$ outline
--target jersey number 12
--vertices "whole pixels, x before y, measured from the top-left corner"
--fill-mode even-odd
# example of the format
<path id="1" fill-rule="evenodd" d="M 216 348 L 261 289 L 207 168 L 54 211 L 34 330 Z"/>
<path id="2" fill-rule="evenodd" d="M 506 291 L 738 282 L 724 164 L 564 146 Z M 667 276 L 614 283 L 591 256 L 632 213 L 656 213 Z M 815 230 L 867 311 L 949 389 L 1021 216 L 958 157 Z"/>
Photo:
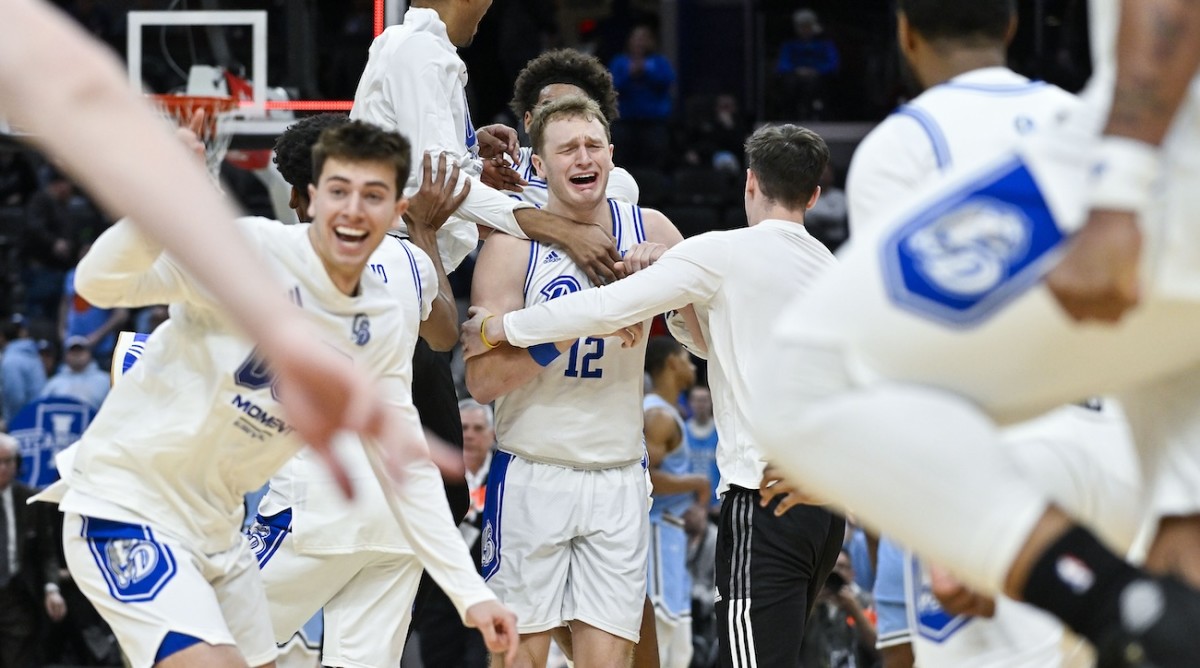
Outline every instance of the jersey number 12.
<path id="1" fill-rule="evenodd" d="M 580 360 L 580 341 L 576 341 L 568 351 L 569 357 L 568 365 L 564 375 L 568 377 L 595 378 L 602 378 L 603 370 L 599 368 L 593 368 L 592 364 L 600 359 L 604 354 L 604 339 L 597 337 L 589 337 L 583 340 L 584 346 L 591 347 L 589 351 L 584 353 Z"/>

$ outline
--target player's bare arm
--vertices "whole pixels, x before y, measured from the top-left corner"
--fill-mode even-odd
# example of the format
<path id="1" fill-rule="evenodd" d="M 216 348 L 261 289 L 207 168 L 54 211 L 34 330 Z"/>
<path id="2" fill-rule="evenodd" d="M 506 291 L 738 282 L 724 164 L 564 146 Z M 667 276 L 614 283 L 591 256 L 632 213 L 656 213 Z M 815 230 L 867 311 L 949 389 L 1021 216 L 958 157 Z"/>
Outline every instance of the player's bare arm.
<path id="1" fill-rule="evenodd" d="M 555 335 L 587 335 L 617 327 L 617 331 L 609 335 L 636 339 L 637 333 L 631 327 L 658 313 L 681 308 L 693 302 L 702 302 L 711 297 L 720 281 L 712 267 L 723 262 L 724 248 L 709 238 L 701 237 L 686 243 L 666 254 L 651 268 L 611 285 L 600 288 L 603 292 L 587 290 L 560 297 L 552 303 L 536 305 L 538 319 L 570 312 L 570 317 L 555 319 Z M 511 341 L 506 323 L 512 317 L 492 317 L 493 313 L 480 309 L 462 324 L 464 357 L 479 355 L 496 344 Z M 522 339 L 522 345 L 540 344 L 541 338 Z M 672 257 L 686 246 L 689 251 L 677 257 Z"/>
<path id="2" fill-rule="evenodd" d="M 529 252 L 529 241 L 517 239 L 506 235 L 494 234 L 484 243 L 476 263 L 472 291 L 472 309 L 484 309 L 496 319 L 508 312 L 522 308 L 524 304 L 523 283 Z M 533 379 L 543 368 L 532 358 L 527 350 L 504 344 L 493 346 L 483 345 L 480 339 L 481 346 L 471 346 L 478 353 L 481 349 L 483 353 L 468 358 L 465 350 L 467 387 L 473 397 L 481 403 L 488 403 Z M 565 341 L 558 344 L 559 351 L 568 350 L 572 341 Z"/>
<path id="3" fill-rule="evenodd" d="M 955 615 L 962 615 L 986 617 L 991 618 L 995 613 L 995 598 L 977 593 L 969 588 L 947 571 L 935 565 L 930 564 L 929 569 L 932 592 L 946 612 Z"/>
<path id="4" fill-rule="evenodd" d="M 682 235 L 670 220 L 658 210 L 643 208 L 642 213 L 648 242 L 662 244 L 667 250 L 683 240 Z M 690 340 L 682 343 L 694 347 L 703 353 L 707 353 L 707 345 L 694 306 L 690 304 L 677 311 L 682 317 Z M 661 253 L 657 253 L 647 266 L 661 257 Z M 631 271 L 640 271 L 639 267 Z"/>
<path id="5" fill-rule="evenodd" d="M 1150 164 L 1157 156 L 1154 147 L 1160 145 L 1200 63 L 1200 5 L 1182 0 L 1126 0 L 1122 13 L 1118 40 L 1117 79 L 1113 103 L 1104 133 L 1102 150 L 1115 145 Z M 1074 236 L 1063 259 L 1047 276 L 1047 285 L 1065 311 L 1074 319 L 1115 322 L 1138 303 L 1141 294 L 1138 271 L 1141 247 L 1141 232 L 1137 225 L 1135 207 L 1110 206 L 1102 202 L 1094 206 L 1086 225 Z M 1115 171 L 1128 168 L 1128 160 L 1116 160 L 1106 168 Z M 1150 180 L 1153 176 L 1152 166 L 1148 173 L 1132 175 Z"/>
<path id="6" fill-rule="evenodd" d="M 495 598 L 477 574 L 466 547 L 451 520 L 441 489 L 441 479 L 428 460 L 431 453 L 416 434 L 417 427 L 403 418 L 397 411 L 390 411 L 390 417 L 403 422 L 402 429 L 408 431 L 416 446 L 412 451 L 400 453 L 371 439 L 363 440 L 374 473 L 386 492 L 385 497 L 389 506 L 414 549 L 429 573 L 448 594 L 467 607 L 462 611 L 469 626 L 479 629 L 489 650 L 495 653 L 506 653 L 509 662 L 515 654 L 518 642 L 515 614 Z"/>
<path id="7" fill-rule="evenodd" d="M 518 193 L 523 192 L 523 187 L 529 185 L 527 181 L 521 177 L 520 173 L 509 165 L 502 155 L 482 160 L 483 167 L 479 178 L 481 182 L 495 189 Z"/>
<path id="8" fill-rule="evenodd" d="M 462 189 L 455 195 L 454 188 L 459 181 L 460 171 L 457 163 L 447 170 L 447 154 L 441 153 L 438 158 L 436 172 L 433 167 L 431 154 L 425 153 L 422 162 L 422 180 L 419 189 L 410 200 L 410 205 L 404 216 L 411 241 L 429 256 L 434 265 L 438 280 L 438 294 L 434 300 L 431 313 L 420 325 L 420 336 L 436 351 L 450 351 L 458 340 L 457 308 L 437 243 L 437 232 L 470 193 L 471 179 L 464 179 Z"/>
<path id="9" fill-rule="evenodd" d="M 479 156 L 486 160 L 507 155 L 514 161 L 518 160 L 520 147 L 518 134 L 515 129 L 503 124 L 493 124 L 476 129 L 476 137 L 479 147 Z"/>
<path id="10" fill-rule="evenodd" d="M 655 494 L 696 493 L 700 505 L 707 507 L 710 501 L 711 487 L 707 476 L 694 474 L 674 474 L 661 471 L 662 459 L 682 445 L 683 435 L 675 418 L 664 408 L 653 408 L 644 413 L 644 431 L 648 462 L 648 469 Z"/>
<path id="11" fill-rule="evenodd" d="M 759 487 L 761 495 L 760 504 L 764 508 L 776 499 L 780 500 L 773 513 L 776 517 L 781 516 L 793 507 L 799 505 L 825 505 L 827 502 L 807 494 L 793 483 L 788 481 L 780 470 L 771 465 L 766 465 Z"/>
<path id="12" fill-rule="evenodd" d="M 515 286 L 519 300 L 506 310 L 497 311 L 486 304 L 477 300 L 473 291 L 471 318 L 463 324 L 460 340 L 463 346 L 463 355 L 468 361 L 491 350 L 494 344 L 507 344 L 501 317 L 505 313 L 525 307 L 520 284 Z M 667 218 L 655 210 L 642 209 L 647 242 L 633 247 L 626 256 L 632 255 L 627 264 L 617 263 L 621 276 L 629 273 L 628 267 L 644 268 L 650 266 L 668 249 L 682 240 L 682 236 Z M 606 332 L 603 336 L 615 336 L 621 339 L 623 347 L 635 345 L 644 333 L 642 323 L 638 321 L 612 332 Z M 520 277 L 524 267 L 509 259 L 509 271 Z M 488 244 L 501 235 L 493 235 L 485 245 L 476 268 L 476 278 Z M 470 388 L 470 366 L 468 362 L 468 387 Z M 522 209 L 518 214 L 524 211 L 542 211 L 535 209 Z M 564 343 L 560 342 L 560 350 L 565 350 Z M 481 286 L 476 279 L 475 290 Z"/>
<path id="13" fill-rule="evenodd" d="M 489 652 L 493 654 L 504 654 L 506 666 L 512 665 L 516 659 L 520 640 L 516 615 L 510 610 L 497 601 L 486 601 L 473 605 L 468 609 L 466 617 L 467 625 L 480 631 Z"/>

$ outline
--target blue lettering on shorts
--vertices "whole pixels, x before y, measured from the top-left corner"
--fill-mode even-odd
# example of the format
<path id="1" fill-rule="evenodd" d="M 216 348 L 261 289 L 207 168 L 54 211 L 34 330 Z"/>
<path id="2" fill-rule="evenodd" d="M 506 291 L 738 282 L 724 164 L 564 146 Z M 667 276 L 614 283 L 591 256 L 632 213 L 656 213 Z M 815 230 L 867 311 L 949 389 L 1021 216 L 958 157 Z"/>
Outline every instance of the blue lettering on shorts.
<path id="1" fill-rule="evenodd" d="M 485 580 L 489 580 L 499 569 L 501 561 L 501 525 L 502 509 L 507 470 L 514 457 L 512 454 L 497 450 L 489 469 L 482 522 L 481 549 L 481 560 L 482 574 Z"/>
<path id="2" fill-rule="evenodd" d="M 110 593 L 114 599 L 124 602 L 141 602 L 153 600 L 176 573 L 176 561 L 169 547 L 157 541 L 150 527 L 94 518 L 84 517 L 81 534 L 86 540 L 96 563 L 105 579 Z"/>
<path id="3" fill-rule="evenodd" d="M 944 642 L 972 621 L 973 617 L 961 615 L 953 615 L 945 611 L 935 597 L 927 578 L 925 578 L 919 560 L 915 559 L 908 560 L 908 564 L 911 569 L 907 584 L 911 589 L 907 593 L 908 602 L 916 602 L 912 614 L 917 634 L 938 644 Z"/>
<path id="4" fill-rule="evenodd" d="M 1056 256 L 1055 250 L 1065 238 L 1029 170 L 1019 158 L 1014 158 L 990 173 L 929 205 L 895 230 L 884 242 L 882 253 L 884 280 L 891 300 L 902 309 L 951 327 L 968 328 L 979 325 L 1042 278 Z"/>
<path id="5" fill-rule="evenodd" d="M 280 547 L 287 535 L 291 531 L 292 517 L 292 509 L 288 508 L 272 516 L 257 515 L 255 521 L 246 531 L 250 547 L 255 554 L 260 571 Z"/>

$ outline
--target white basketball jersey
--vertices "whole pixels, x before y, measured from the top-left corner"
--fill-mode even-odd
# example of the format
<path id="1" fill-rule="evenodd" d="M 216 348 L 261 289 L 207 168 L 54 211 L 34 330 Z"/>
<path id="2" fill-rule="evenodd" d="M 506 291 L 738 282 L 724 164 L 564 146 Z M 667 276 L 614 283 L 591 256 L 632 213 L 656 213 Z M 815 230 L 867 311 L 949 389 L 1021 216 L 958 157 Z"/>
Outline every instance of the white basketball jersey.
<path id="1" fill-rule="evenodd" d="M 1036 130 L 1051 127 L 1079 103 L 1075 96 L 1049 83 L 1030 80 L 1006 68 L 996 67 L 969 72 L 932 88 L 897 110 L 897 114 L 909 117 L 918 124 L 933 148 L 940 172 L 969 166 L 1014 146 L 1019 138 Z"/>
<path id="2" fill-rule="evenodd" d="M 268 516 L 291 507 L 293 520 L 292 529 L 296 550 L 301 553 L 351 553 L 364 550 L 411 553 L 412 549 L 390 508 L 358 438 L 348 437 L 338 443 L 338 455 L 355 488 L 355 499 L 347 500 L 317 453 L 306 446 L 271 477 L 270 488 L 259 504 L 258 513 Z M 409 241 L 390 236 L 371 256 L 368 269 L 392 288 L 397 298 L 420 306 L 421 320 L 428 316 L 438 289 L 437 274 L 427 255 Z M 411 358 L 417 339 L 420 322 L 415 319 L 404 333 L 400 353 Z M 420 422 L 415 407 L 410 404 L 399 408 L 414 425 Z M 410 366 L 402 382 L 405 388 L 412 386 Z"/>
<path id="3" fill-rule="evenodd" d="M 548 187 L 546 181 L 538 175 L 532 163 L 532 147 L 521 147 L 519 151 L 518 162 L 511 166 L 528 183 L 520 193 L 504 191 L 515 199 L 527 202 L 543 209 L 548 202 Z M 606 192 L 608 198 L 635 205 L 638 203 L 640 193 L 638 185 L 628 171 L 619 167 L 614 167 L 609 176 Z"/>
<path id="4" fill-rule="evenodd" d="M 969 169 L 1012 149 L 1023 135 L 1054 126 L 1080 105 L 1079 99 L 1054 85 L 1028 79 L 1002 66 L 970 71 L 929 89 L 898 109 L 867 136 L 854 154 L 847 177 L 847 191 L 852 235 L 890 220 L 905 201 L 953 170 Z"/>
<path id="5" fill-rule="evenodd" d="M 645 338 L 635 347 L 622 349 L 619 338 L 595 336 L 581 338 L 527 383 L 496 400 L 496 435 L 500 449 L 536 461 L 579 468 L 606 468 L 638 462 L 643 458 L 642 408 Z M 586 275 L 561 248 L 531 241 L 524 290 L 526 307 L 592 287 Z M 640 208 L 609 199 L 613 234 L 621 254 L 646 239 Z"/>
<path id="6" fill-rule="evenodd" d="M 170 320 L 149 337 L 143 359 L 115 387 L 82 439 L 63 453 L 59 469 L 69 490 L 63 500 L 63 509 L 120 521 L 150 520 L 208 553 L 226 550 L 242 538 L 243 495 L 257 489 L 301 447 L 291 425 L 281 416 L 273 374 L 257 354 L 252 342 L 235 329 L 221 307 L 195 285 L 166 254 L 158 257 L 150 270 L 130 284 L 128 303 L 173 301 Z M 355 360 L 357 367 L 374 371 L 392 402 L 402 406 L 411 405 L 411 356 L 419 322 L 429 309 L 431 295 L 413 295 L 413 282 L 364 270 L 359 294 L 353 297 L 341 293 L 329 278 L 307 237 L 308 225 L 287 226 L 265 219 L 241 219 L 238 229 L 290 291 L 291 299 L 309 313 L 324 341 Z M 432 266 L 429 258 L 406 247 L 406 271 Z M 94 251 L 118 252 L 104 245 L 104 234 L 94 247 Z M 109 245 L 130 233 L 123 231 L 110 237 Z"/>

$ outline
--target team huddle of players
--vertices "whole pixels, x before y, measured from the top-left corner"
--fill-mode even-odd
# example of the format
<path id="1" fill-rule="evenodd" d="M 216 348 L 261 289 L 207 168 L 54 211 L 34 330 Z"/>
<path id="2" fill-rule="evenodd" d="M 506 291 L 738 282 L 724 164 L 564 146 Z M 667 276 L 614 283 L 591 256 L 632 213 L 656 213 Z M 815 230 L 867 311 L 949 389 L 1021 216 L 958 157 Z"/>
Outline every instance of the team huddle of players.
<path id="1" fill-rule="evenodd" d="M 511 129 L 472 127 L 463 92 L 466 72 L 454 49 L 469 43 L 489 2 L 426 0 L 374 41 L 350 118 L 296 144 L 311 152 L 312 170 L 291 182 L 304 226 L 242 218 L 232 259 L 253 248 L 264 285 L 279 285 L 308 318 L 299 333 L 276 334 L 199 254 L 215 247 L 155 219 L 166 208 L 134 203 L 127 175 L 87 178 L 110 209 L 133 214 L 104 233 L 76 271 L 77 292 L 100 307 L 172 303 L 172 313 L 80 440 L 58 458 L 62 480 L 41 495 L 66 512 L 64 549 L 74 578 L 113 629 L 133 666 L 269 666 L 279 640 L 324 606 L 326 665 L 396 665 L 421 568 L 428 571 L 501 662 L 544 666 L 552 632 L 567 626 L 578 666 L 628 666 L 643 632 L 648 552 L 671 544 L 650 527 L 642 394 L 645 320 L 665 311 L 674 337 L 709 362 L 722 479 L 717 591 L 722 666 L 796 665 L 801 621 L 840 544 L 841 521 L 822 506 L 796 503 L 801 493 L 845 508 L 959 579 L 946 586 L 965 607 L 999 595 L 1048 611 L 1094 646 L 1104 666 L 1188 666 L 1200 652 L 1191 624 L 1200 610 L 1194 551 L 1200 495 L 1197 350 L 1200 239 L 1185 217 L 1196 205 L 1194 76 L 1200 63 L 1200 11 L 1172 0 L 1092 1 L 1094 80 L 1079 101 L 1003 69 L 1003 46 L 1014 26 L 1011 1 L 901 0 L 900 47 L 927 91 L 871 133 L 849 174 L 856 237 L 837 261 L 802 226 L 829 155 L 820 136 L 791 124 L 761 128 L 747 140 L 746 211 L 750 227 L 683 239 L 667 218 L 632 201 L 637 189 L 613 166 L 611 88 L 597 62 L 571 52 L 553 52 L 529 63 L 516 95 L 532 146 L 521 150 Z M 445 278 L 476 245 L 481 227 L 491 228 L 475 268 L 471 317 L 460 329 L 471 393 L 495 404 L 498 453 L 490 466 L 481 579 L 456 529 L 413 404 L 417 339 L 447 350 L 460 332 Z M 1095 394 L 1118 393 L 1136 443 L 1143 491 L 1115 500 L 1106 481 L 1129 472 L 1096 470 L 1098 442 L 1112 440 L 1113 414 L 1066 407 L 1032 423 L 1009 426 Z M 1159 519 L 1143 570 L 1124 561 L 1141 515 Z M 272 480 L 249 540 L 240 533 L 243 496 Z M 0 83 L 30 96 L 4 106 L 34 116 L 49 100 L 10 75 Z M 12 0 L 0 16 L 54 28 L 33 0 Z M 188 179 L 199 210 L 229 217 L 204 184 Z M 921 660 L 966 666 L 973 659 L 934 650 Z M 267 299 L 267 315 L 296 323 L 295 309 Z M 944 624 L 934 642 L 951 648 L 960 626 Z M 520 182 L 525 189 L 507 194 L 485 184 Z M 86 155 L 66 164 L 81 173 L 94 165 Z M 359 491 L 355 506 L 338 496 L 348 486 Z M 338 357 L 375 379 L 368 387 Z M 763 486 L 766 460 L 782 471 Z M 1055 461 L 1064 474 L 1033 478 Z M 1103 509 L 1139 507 L 1133 519 Z M 1079 325 L 1090 318 L 1120 323 L 1109 327 Z M 182 157 L 162 147 L 163 166 Z"/>

